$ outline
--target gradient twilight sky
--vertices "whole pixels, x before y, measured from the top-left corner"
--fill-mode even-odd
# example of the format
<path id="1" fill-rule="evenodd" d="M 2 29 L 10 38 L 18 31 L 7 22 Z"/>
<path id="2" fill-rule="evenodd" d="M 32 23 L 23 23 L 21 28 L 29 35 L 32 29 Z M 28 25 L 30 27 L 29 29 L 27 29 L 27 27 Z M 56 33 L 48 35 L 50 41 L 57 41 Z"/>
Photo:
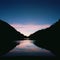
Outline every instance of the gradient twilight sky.
<path id="1" fill-rule="evenodd" d="M 39 29 L 37 28 L 42 29 L 41 27 L 45 28 L 46 27 L 47 27 L 58 20 L 60 17 L 60 0 L 0 0 L 0 19 L 2 19 L 7 22 L 13 26 L 19 31 L 19 27 L 20 29 L 20 31 L 26 35 L 30 35 L 28 34 L 35 32 L 37 30 Z M 31 27 L 34 27 L 30 30 L 29 31 L 29 27 L 33 26 Z M 35 30 L 33 29 L 36 28 Z M 41 26 L 42 25 L 44 26 Z M 22 29 L 23 28 L 25 29 Z"/>

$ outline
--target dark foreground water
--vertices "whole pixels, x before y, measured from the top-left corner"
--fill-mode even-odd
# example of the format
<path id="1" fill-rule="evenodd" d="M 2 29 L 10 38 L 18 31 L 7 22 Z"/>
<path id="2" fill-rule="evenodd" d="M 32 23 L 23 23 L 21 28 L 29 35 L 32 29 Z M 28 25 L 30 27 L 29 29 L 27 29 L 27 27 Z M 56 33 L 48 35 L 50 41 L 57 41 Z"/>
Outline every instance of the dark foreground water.
<path id="1" fill-rule="evenodd" d="M 17 56 L 47 56 L 51 57 L 55 55 L 53 54 L 49 51 L 45 49 L 37 47 L 37 46 L 33 44 L 33 41 L 29 40 L 25 40 L 21 41 L 17 41 L 19 44 L 20 42 L 20 44 L 16 46 L 16 47 L 6 54 L 3 56 L 8 57 L 14 56 L 12 57 Z"/>

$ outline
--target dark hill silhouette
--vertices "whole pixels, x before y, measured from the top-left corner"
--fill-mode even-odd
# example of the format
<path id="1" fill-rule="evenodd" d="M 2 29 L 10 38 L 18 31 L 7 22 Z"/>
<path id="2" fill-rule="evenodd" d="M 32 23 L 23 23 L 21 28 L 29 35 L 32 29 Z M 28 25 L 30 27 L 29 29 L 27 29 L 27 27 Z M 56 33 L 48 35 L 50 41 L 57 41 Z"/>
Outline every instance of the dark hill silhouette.
<path id="1" fill-rule="evenodd" d="M 29 38 L 32 40 L 37 40 L 33 43 L 36 45 L 40 47 L 45 48 L 49 50 L 55 54 L 57 56 L 59 56 L 60 54 L 60 18 L 59 21 L 58 21 L 52 25 L 48 28 L 40 30 L 30 35 Z"/>
<path id="2" fill-rule="evenodd" d="M 0 56 L 6 53 L 12 49 L 17 45 L 17 43 L 13 41 L 22 40 L 23 40 L 25 36 L 19 32 L 17 30 L 16 32 L 16 28 L 15 30 L 12 26 L 5 22 L 1 20 L 0 21 Z"/>

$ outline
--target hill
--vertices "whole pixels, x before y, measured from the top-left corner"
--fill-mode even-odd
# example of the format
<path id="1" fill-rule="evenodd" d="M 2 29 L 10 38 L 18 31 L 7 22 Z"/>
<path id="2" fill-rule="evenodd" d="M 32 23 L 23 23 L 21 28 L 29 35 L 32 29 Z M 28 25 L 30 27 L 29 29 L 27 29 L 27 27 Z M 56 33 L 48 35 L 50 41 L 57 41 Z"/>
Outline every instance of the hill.
<path id="1" fill-rule="evenodd" d="M 6 53 L 15 47 L 17 44 L 15 41 L 19 40 L 23 40 L 25 36 L 19 32 L 14 28 L 6 22 L 1 20 L 0 18 L 0 56 L 4 54 L 5 53 Z"/>
<path id="2" fill-rule="evenodd" d="M 49 50 L 57 56 L 59 56 L 60 52 L 60 48 L 59 50 L 60 44 L 60 19 L 55 23 L 50 26 L 50 27 L 45 29 L 39 30 L 36 32 L 30 35 L 29 37 L 31 40 L 35 40 L 34 44 L 40 47 L 45 48 Z"/>

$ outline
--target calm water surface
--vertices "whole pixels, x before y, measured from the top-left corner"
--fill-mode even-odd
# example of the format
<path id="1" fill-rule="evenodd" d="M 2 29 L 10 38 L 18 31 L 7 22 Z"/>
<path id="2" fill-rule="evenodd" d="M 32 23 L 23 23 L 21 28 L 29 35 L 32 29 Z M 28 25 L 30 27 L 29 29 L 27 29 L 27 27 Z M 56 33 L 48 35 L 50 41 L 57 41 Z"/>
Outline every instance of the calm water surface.
<path id="1" fill-rule="evenodd" d="M 32 40 L 25 40 L 21 41 L 18 41 L 16 42 L 20 44 L 18 45 L 13 49 L 4 56 L 54 56 L 51 52 L 45 49 L 38 47 L 35 45 L 34 45 Z"/>

